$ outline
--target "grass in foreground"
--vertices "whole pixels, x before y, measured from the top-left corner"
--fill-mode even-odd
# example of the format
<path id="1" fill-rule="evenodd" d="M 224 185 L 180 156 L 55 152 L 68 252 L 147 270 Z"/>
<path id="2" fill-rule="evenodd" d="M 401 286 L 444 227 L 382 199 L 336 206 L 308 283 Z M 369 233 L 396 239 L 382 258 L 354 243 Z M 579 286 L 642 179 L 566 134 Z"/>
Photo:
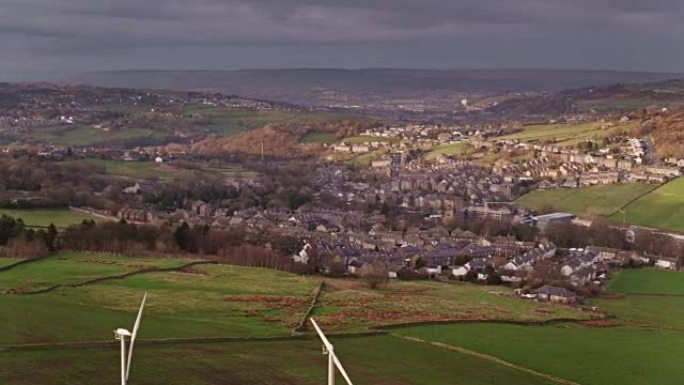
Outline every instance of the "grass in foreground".
<path id="1" fill-rule="evenodd" d="M 501 324 L 475 324 L 430 326 L 401 329 L 397 333 L 457 346 L 491 355 L 522 366 L 578 382 L 584 385 L 632 385 L 649 384 L 672 385 L 679 384 L 684 375 L 684 367 L 678 363 L 681 349 L 684 344 L 684 334 L 677 332 L 647 329 L 626 326 L 602 328 L 589 327 L 576 324 L 563 324 L 539 326 L 525 326 Z"/>
<path id="2" fill-rule="evenodd" d="M 638 225 L 669 230 L 680 231 L 684 231 L 684 177 L 680 177 L 663 185 L 625 207 L 627 222 Z M 622 213 L 617 213 L 610 218 L 614 220 L 622 220 Z"/>
<path id="3" fill-rule="evenodd" d="M 151 338 L 206 336 L 241 336 L 286 335 L 304 314 L 318 280 L 271 270 L 221 265 L 202 265 L 180 272 L 148 273 L 121 279 L 105 281 L 83 287 L 59 289 L 49 293 L 33 295 L 6 294 L 0 295 L 0 308 L 9 310 L 0 313 L 0 343 L 51 342 L 81 340 L 100 340 L 107 337 L 111 328 L 129 324 L 134 318 L 137 307 L 144 292 L 150 293 L 145 315 L 147 326 L 141 335 Z M 62 259 L 51 258 L 24 265 L 0 274 L 4 288 L 39 288 L 61 283 L 75 283 L 91 278 L 137 270 L 141 267 L 176 267 L 188 262 L 171 259 L 133 259 L 97 255 L 75 254 Z"/>
<path id="4" fill-rule="evenodd" d="M 516 201 L 523 206 L 535 210 L 543 210 L 552 207 L 555 211 L 566 212 L 587 217 L 602 216 L 609 216 L 634 199 L 655 189 L 657 186 L 646 184 L 628 184 L 619 184 L 590 186 L 572 189 L 558 189 L 530 192 Z M 622 214 L 616 214 L 622 221 Z"/>
<path id="5" fill-rule="evenodd" d="M 326 357 L 321 354 L 320 342 L 312 340 L 164 345 L 137 345 L 131 370 L 131 383 L 150 384 L 195 384 L 200 385 L 229 384 L 254 385 L 319 384 L 326 382 Z M 388 336 L 331 339 L 337 353 L 355 384 L 392 385 L 429 385 L 433 384 L 468 385 L 501 384 L 522 385 L 550 384 L 545 380 L 474 357 Z M 117 346 L 113 345 L 110 349 L 62 350 L 25 351 L 0 354 L 0 382 L 7 385 L 54 385 L 84 383 L 96 385 L 116 383 L 119 379 Z"/>
<path id="6" fill-rule="evenodd" d="M 16 219 L 21 219 L 28 226 L 46 227 L 52 224 L 59 228 L 65 228 L 71 225 L 82 223 L 86 219 L 94 219 L 91 216 L 70 210 L 65 208 L 66 209 L 0 209 L 0 215 L 5 215 L 10 216 Z"/>

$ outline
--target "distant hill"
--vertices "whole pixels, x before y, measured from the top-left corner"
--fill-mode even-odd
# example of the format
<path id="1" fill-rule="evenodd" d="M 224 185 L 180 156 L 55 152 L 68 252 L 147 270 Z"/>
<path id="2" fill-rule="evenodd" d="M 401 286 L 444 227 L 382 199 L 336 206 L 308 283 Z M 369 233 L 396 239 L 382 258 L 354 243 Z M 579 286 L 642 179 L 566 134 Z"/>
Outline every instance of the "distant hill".
<path id="1" fill-rule="evenodd" d="M 479 70 L 424 70 L 402 69 L 363 69 L 357 70 L 335 69 L 280 69 L 268 70 L 202 71 L 145 70 L 89 72 L 65 80 L 69 81 L 109 87 L 127 87 L 218 92 L 303 105 L 324 105 L 377 102 L 386 99 L 416 98 L 457 94 L 490 94 L 510 92 L 540 92 L 591 86 L 604 86 L 619 83 L 634 83 L 655 82 L 673 78 L 681 78 L 683 74 L 617 71 L 521 69 Z"/>

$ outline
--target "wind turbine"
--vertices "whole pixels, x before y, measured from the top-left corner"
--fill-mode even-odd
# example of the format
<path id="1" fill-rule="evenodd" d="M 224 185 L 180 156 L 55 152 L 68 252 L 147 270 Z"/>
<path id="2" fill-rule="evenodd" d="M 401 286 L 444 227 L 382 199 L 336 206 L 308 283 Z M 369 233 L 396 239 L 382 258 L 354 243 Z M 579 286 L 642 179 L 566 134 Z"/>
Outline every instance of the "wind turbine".
<path id="1" fill-rule="evenodd" d="M 329 342 L 327 338 L 322 331 L 313 318 L 310 318 L 310 321 L 314 327 L 316 331 L 323 343 L 323 353 L 328 356 L 328 385 L 335 385 L 335 368 L 336 366 L 342 376 L 345 380 L 348 385 L 353 385 L 352 382 L 346 372 L 341 363 L 335 354 L 333 345 Z"/>
<path id="2" fill-rule="evenodd" d="M 121 342 L 121 385 L 126 385 L 129 376 L 132 357 L 135 340 L 140 324 L 144 306 L 146 301 L 147 293 L 145 293 L 142 300 L 133 328 L 132 332 L 122 328 L 119 328 L 114 331 L 115 338 Z M 128 355 L 126 355 L 126 337 L 130 337 L 130 342 L 128 351 Z"/>

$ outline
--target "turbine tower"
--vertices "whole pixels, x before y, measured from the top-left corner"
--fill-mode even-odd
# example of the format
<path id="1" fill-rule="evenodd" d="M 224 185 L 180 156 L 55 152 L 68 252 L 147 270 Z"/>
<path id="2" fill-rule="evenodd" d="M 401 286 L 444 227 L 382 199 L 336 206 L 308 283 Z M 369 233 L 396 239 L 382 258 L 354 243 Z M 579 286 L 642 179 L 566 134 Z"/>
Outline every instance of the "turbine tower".
<path id="1" fill-rule="evenodd" d="M 145 293 L 142 300 L 133 328 L 132 332 L 122 328 L 119 328 L 114 331 L 115 339 L 121 341 L 121 385 L 126 385 L 129 377 L 132 357 L 135 340 L 140 324 L 144 306 L 146 301 L 147 293 Z M 130 337 L 130 342 L 128 352 L 126 355 L 126 337 Z"/>
<path id="2" fill-rule="evenodd" d="M 323 343 L 323 353 L 328 356 L 328 385 L 335 385 L 335 367 L 336 367 L 348 385 L 353 385 L 351 380 L 347 374 L 341 363 L 335 354 L 333 345 L 329 342 L 327 338 L 322 331 L 313 318 L 310 318 L 310 322 L 311 322 L 320 338 Z"/>

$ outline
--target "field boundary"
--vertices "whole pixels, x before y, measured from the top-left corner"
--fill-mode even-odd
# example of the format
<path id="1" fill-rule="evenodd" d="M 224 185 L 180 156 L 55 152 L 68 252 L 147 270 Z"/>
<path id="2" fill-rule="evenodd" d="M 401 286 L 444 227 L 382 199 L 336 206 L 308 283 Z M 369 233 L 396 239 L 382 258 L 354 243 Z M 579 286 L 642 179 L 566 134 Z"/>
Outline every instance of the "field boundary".
<path id="1" fill-rule="evenodd" d="M 668 181 L 668 182 L 660 184 L 644 193 L 639 195 L 632 199 L 622 206 L 615 211 L 603 217 L 608 218 L 624 210 L 626 207 L 640 199 L 662 187 L 669 183 L 671 181 Z"/>
<path id="2" fill-rule="evenodd" d="M 241 337 L 192 337 L 145 339 L 136 339 L 136 345 L 140 344 L 145 345 L 180 344 L 193 343 L 228 343 L 251 342 L 266 342 L 296 340 L 316 340 L 319 338 L 314 334 L 298 334 L 294 335 L 267 336 L 257 337 L 253 336 Z M 113 340 L 66 342 L 17 344 L 0 345 L 0 352 L 7 352 L 27 350 L 60 349 L 77 349 L 92 348 L 115 347 L 119 345 L 119 341 Z M 327 336 L 331 338 L 347 338 L 368 337 L 389 335 L 389 332 L 383 331 L 365 331 L 367 332 L 333 333 L 328 333 Z"/>
<path id="3" fill-rule="evenodd" d="M 309 318 L 314 310 L 316 306 L 321 293 L 325 285 L 325 281 L 321 280 L 319 284 L 315 290 L 314 289 L 313 296 L 311 302 L 304 315 L 297 325 L 293 330 L 293 334 L 301 332 L 306 329 L 306 322 Z"/>
<path id="4" fill-rule="evenodd" d="M 14 263 L 0 267 L 0 272 L 2 272 L 10 270 L 16 267 L 21 265 L 40 261 L 58 255 L 58 253 L 54 254 L 50 254 L 45 256 L 35 258 L 31 258 L 23 259 Z"/>
<path id="5" fill-rule="evenodd" d="M 180 266 L 168 268 L 151 268 L 138 270 L 122 274 L 104 276 L 88 280 L 73 284 L 58 284 L 45 288 L 32 291 L 22 292 L 17 292 L 7 291 L 11 294 L 26 295 L 31 295 L 48 293 L 60 288 L 75 288 L 93 284 L 109 280 L 120 279 L 124 279 L 133 276 L 142 274 L 164 272 L 170 272 L 177 271 L 198 265 L 207 264 L 219 264 L 215 261 L 197 261 L 189 263 Z"/>
<path id="6" fill-rule="evenodd" d="M 464 354 L 466 354 L 490 361 L 503 366 L 530 374 L 564 385 L 580 385 L 579 383 L 563 378 L 544 373 L 506 361 L 497 357 L 465 348 L 444 343 L 424 340 L 420 338 L 408 336 L 402 336 L 391 334 L 390 335 L 394 337 L 428 345 Z"/>
<path id="7" fill-rule="evenodd" d="M 558 318 L 546 320 L 532 320 L 524 321 L 485 319 L 442 320 L 409 322 L 393 324 L 373 326 L 369 328 L 370 330 L 385 331 L 410 327 L 447 325 L 456 324 L 483 323 L 500 324 L 523 326 L 540 326 L 564 323 L 578 323 L 593 320 L 603 320 L 611 318 L 607 316 L 601 316 L 603 317 L 585 319 L 565 318 Z"/>

